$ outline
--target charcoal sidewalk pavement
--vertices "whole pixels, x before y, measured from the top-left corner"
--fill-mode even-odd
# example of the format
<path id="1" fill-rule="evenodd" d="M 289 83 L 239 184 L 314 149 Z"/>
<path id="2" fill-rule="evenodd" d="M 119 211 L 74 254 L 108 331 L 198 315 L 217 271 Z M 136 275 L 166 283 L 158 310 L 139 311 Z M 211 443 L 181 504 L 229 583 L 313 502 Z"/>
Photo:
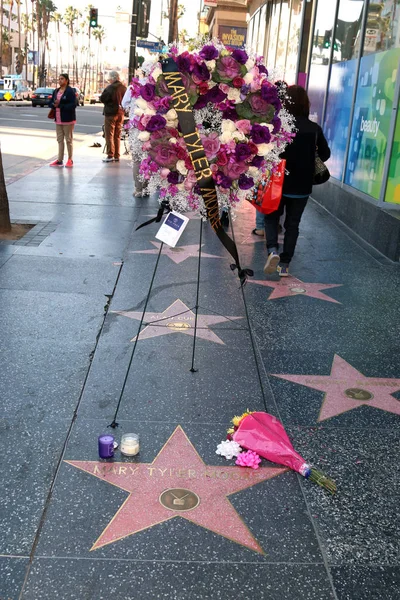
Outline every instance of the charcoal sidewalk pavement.
<path id="1" fill-rule="evenodd" d="M 329 600 L 394 600 L 399 597 L 398 463 L 400 408 L 399 321 L 398 312 L 399 268 L 353 237 L 312 200 L 306 209 L 290 279 L 264 276 L 265 248 L 262 240 L 253 236 L 254 214 L 250 206 L 243 208 L 233 226 L 242 264 L 256 271 L 242 295 L 228 255 L 207 224 L 203 227 L 199 298 L 199 325 L 194 362 L 197 373 L 191 372 L 200 220 L 191 219 L 175 251 L 159 253 L 154 224 L 135 232 L 136 226 L 156 213 L 157 199 L 133 199 L 132 173 L 126 157 L 118 164 L 103 164 L 92 149 L 80 147 L 72 170 L 42 167 L 8 186 L 12 220 L 35 224 L 28 243 L 0 245 L 1 395 L 0 600 L 67 600 L 220 599 Z M 259 471 L 240 468 L 214 453 L 233 417 L 247 409 L 266 410 L 281 419 L 298 452 L 337 481 L 338 493 L 334 498 L 296 474 L 264 461 Z M 118 449 L 112 462 L 98 460 L 97 435 L 112 431 L 119 442 L 124 432 L 140 433 L 140 455 L 125 459 Z M 135 340 L 156 264 L 157 268 L 141 334 L 128 372 Z M 115 418 L 120 426 L 114 430 L 107 427 Z"/>

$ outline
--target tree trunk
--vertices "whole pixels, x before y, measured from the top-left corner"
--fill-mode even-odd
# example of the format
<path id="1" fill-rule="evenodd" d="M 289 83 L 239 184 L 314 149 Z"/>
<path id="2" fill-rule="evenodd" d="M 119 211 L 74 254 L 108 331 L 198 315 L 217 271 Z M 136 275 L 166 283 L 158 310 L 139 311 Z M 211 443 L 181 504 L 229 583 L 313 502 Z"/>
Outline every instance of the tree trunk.
<path id="1" fill-rule="evenodd" d="M 168 43 L 172 43 L 177 41 L 178 33 L 178 0 L 170 0 L 169 23 L 169 28 Z"/>
<path id="2" fill-rule="evenodd" d="M 1 0 L 0 7 L 0 76 L 2 79 L 3 75 L 3 14 L 4 0 Z"/>
<path id="3" fill-rule="evenodd" d="M 9 205 L 4 173 L 2 160 L 1 147 L 0 149 L 0 233 L 6 233 L 11 230 L 11 226 L 9 210 Z"/>

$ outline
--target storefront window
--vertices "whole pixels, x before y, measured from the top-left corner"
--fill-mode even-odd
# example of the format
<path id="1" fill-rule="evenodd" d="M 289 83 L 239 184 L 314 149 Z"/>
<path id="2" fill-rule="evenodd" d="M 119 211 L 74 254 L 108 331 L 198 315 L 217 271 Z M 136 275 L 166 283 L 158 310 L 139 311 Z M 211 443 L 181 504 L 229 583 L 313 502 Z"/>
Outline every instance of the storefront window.
<path id="1" fill-rule="evenodd" d="M 272 69 L 275 65 L 275 61 L 279 28 L 279 25 L 281 4 L 280 0 L 274 0 L 271 6 L 271 11 L 269 33 L 269 38 L 267 60 L 267 66 Z"/>
<path id="2" fill-rule="evenodd" d="M 300 48 L 299 50 L 302 21 L 302 17 L 304 0 L 292 0 L 291 7 L 291 11 L 290 26 L 288 38 L 287 53 L 284 79 L 289 85 L 296 84 L 296 74 Z"/>
<path id="3" fill-rule="evenodd" d="M 334 0 L 327 2 L 320 0 L 318 3 L 313 40 L 311 61 L 308 90 L 311 104 L 310 118 L 321 124 L 323 107 L 327 84 L 329 71 L 329 61 L 331 50 L 332 36 L 336 7 L 336 1 Z"/>
<path id="4" fill-rule="evenodd" d="M 254 51 L 257 47 L 258 38 L 259 32 L 259 28 L 260 10 L 258 10 L 255 14 L 253 18 L 253 27 L 252 44 L 251 46 Z"/>
<path id="5" fill-rule="evenodd" d="M 290 14 L 290 0 L 282 0 L 281 13 L 280 17 L 279 32 L 277 40 L 276 63 L 276 67 L 278 70 L 278 78 L 283 80 L 286 61 L 287 47 L 289 34 Z"/>
<path id="6" fill-rule="evenodd" d="M 260 55 L 264 55 L 264 48 L 266 29 L 266 5 L 264 4 L 260 11 L 259 32 L 257 46 L 257 53 Z"/>
<path id="7" fill-rule="evenodd" d="M 340 0 L 338 18 L 335 30 L 335 35 L 333 59 L 333 63 L 354 59 L 358 57 L 360 53 L 360 48 L 364 0 Z"/>
<path id="8" fill-rule="evenodd" d="M 367 20 L 367 24 L 363 51 L 363 55 L 374 53 L 400 47 L 400 0 L 384 0 L 380 2 L 369 2 Z"/>

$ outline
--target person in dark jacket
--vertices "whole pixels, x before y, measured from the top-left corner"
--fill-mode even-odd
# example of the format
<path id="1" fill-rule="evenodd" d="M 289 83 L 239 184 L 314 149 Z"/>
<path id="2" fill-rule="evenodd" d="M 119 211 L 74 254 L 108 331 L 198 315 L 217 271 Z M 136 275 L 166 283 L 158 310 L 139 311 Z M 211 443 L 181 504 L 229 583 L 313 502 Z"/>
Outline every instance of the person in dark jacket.
<path id="1" fill-rule="evenodd" d="M 315 166 L 315 155 L 317 150 L 322 161 L 327 161 L 330 156 L 330 150 L 321 128 L 319 125 L 309 120 L 310 102 L 306 90 L 300 86 L 295 85 L 288 87 L 286 108 L 295 118 L 296 136 L 293 141 L 286 149 L 282 156 L 286 161 L 286 173 L 283 185 L 283 194 L 278 210 L 265 216 L 264 222 L 268 253 L 268 258 L 264 268 L 266 274 L 278 271 L 279 275 L 283 277 L 289 275 L 289 265 L 293 257 L 299 232 L 299 224 L 310 194 L 312 190 Z M 279 256 L 278 251 L 278 232 L 279 218 L 286 208 L 286 215 L 284 226 L 285 232 L 284 237 L 283 250 Z"/>
<path id="2" fill-rule="evenodd" d="M 109 75 L 110 85 L 107 86 L 101 95 L 100 100 L 104 105 L 103 115 L 105 119 L 104 126 L 107 156 L 103 160 L 103 162 L 118 162 L 120 158 L 120 137 L 124 114 L 122 107 L 122 101 L 126 91 L 126 87 L 120 82 L 118 71 L 111 71 Z"/>
<path id="3" fill-rule="evenodd" d="M 54 90 L 49 106 L 55 113 L 56 132 L 58 145 L 58 158 L 49 165 L 53 167 L 64 167 L 64 162 L 65 141 L 67 146 L 68 158 L 65 167 L 69 168 L 73 168 L 73 131 L 76 120 L 76 107 L 77 103 L 76 92 L 69 84 L 70 83 L 68 74 L 64 73 L 59 76 L 59 87 Z"/>

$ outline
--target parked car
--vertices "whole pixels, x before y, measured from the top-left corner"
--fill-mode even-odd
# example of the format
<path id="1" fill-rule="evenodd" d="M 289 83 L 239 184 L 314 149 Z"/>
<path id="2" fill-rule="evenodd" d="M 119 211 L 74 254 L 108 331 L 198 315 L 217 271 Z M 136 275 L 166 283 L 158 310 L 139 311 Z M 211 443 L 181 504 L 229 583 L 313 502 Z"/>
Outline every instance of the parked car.
<path id="1" fill-rule="evenodd" d="M 92 104 L 92 105 L 97 103 L 101 103 L 100 99 L 101 93 L 102 92 L 96 92 L 98 93 L 93 93 L 90 97 L 90 104 Z"/>
<path id="2" fill-rule="evenodd" d="M 74 91 L 75 90 L 77 101 L 77 105 L 84 106 L 84 95 L 82 91 L 78 88 L 77 87 L 73 87 Z"/>
<path id="3" fill-rule="evenodd" d="M 53 93 L 55 88 L 43 87 L 38 87 L 31 95 L 32 107 L 41 106 L 48 106 L 52 98 Z"/>

